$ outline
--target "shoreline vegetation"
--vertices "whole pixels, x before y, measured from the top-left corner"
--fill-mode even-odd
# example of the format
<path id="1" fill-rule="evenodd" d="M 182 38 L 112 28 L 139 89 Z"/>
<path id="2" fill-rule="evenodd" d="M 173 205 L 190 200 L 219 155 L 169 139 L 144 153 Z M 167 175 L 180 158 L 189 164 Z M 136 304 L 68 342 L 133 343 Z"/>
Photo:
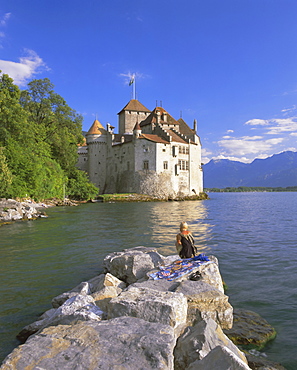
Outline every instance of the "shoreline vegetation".
<path id="1" fill-rule="evenodd" d="M 163 198 L 153 196 L 144 194 L 128 193 L 106 194 L 101 195 L 97 197 L 94 201 L 95 202 L 142 202 L 165 201 L 185 201 L 189 200 L 193 201 L 198 200 L 204 200 L 209 199 L 208 195 L 207 194 L 203 192 L 198 195 L 184 196 L 178 196 L 174 198 L 169 197 Z"/>
<path id="2" fill-rule="evenodd" d="M 212 192 L 297 192 L 297 186 L 281 187 L 253 187 L 239 186 L 241 187 L 236 187 L 216 188 L 206 188 L 203 190 L 207 193 Z"/>

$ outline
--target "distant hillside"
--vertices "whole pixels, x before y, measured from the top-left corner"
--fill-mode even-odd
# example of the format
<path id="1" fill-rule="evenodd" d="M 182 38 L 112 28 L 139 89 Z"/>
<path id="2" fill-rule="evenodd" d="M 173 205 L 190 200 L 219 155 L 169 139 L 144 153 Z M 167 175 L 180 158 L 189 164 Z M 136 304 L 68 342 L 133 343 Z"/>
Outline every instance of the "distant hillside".
<path id="1" fill-rule="evenodd" d="M 287 151 L 282 153 L 273 155 L 274 156 L 264 159 L 256 159 L 250 164 L 224 159 L 220 160 L 211 160 L 210 162 L 203 166 L 204 174 L 204 188 L 219 188 L 245 186 L 280 187 L 297 186 L 297 152 Z"/>

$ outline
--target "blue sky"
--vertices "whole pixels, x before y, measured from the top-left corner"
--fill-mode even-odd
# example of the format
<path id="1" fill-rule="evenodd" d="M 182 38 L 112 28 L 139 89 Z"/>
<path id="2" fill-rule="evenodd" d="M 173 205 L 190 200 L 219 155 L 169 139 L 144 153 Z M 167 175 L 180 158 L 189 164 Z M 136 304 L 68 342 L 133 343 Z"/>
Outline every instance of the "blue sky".
<path id="1" fill-rule="evenodd" d="M 83 129 L 88 130 L 96 116 L 105 127 L 107 122 L 117 127 L 117 114 L 132 97 L 132 90 L 128 84 L 130 74 L 136 74 L 136 88 L 138 100 L 151 110 L 162 101 L 162 105 L 176 120 L 181 116 L 192 128 L 194 119 L 198 120 L 198 132 L 202 143 L 204 164 L 213 158 L 225 158 L 247 162 L 287 150 L 297 151 L 297 0 L 291 0 L 139 0 L 58 0 L 0 0 L 0 70 L 10 75 L 21 88 L 26 88 L 26 83 L 35 78 L 49 78 L 55 86 L 55 91 L 65 99 L 68 105 L 84 116 Z"/>

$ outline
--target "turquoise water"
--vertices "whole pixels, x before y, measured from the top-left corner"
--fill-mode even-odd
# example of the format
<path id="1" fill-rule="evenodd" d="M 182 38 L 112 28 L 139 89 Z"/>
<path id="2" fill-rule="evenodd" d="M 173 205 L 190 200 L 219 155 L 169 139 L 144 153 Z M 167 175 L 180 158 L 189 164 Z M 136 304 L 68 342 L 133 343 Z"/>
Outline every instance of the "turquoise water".
<path id="1" fill-rule="evenodd" d="M 264 350 L 263 355 L 267 355 L 270 359 L 281 363 L 289 370 L 295 370 L 297 366 L 297 357 L 295 349 L 297 326 L 296 308 L 297 304 L 297 275 L 295 271 L 297 259 L 296 251 L 297 245 L 296 219 L 297 193 L 210 193 L 211 200 L 194 202 L 144 203 L 106 203 L 87 204 L 77 207 L 57 207 L 46 210 L 49 218 L 26 222 L 18 222 L 0 227 L 0 254 L 1 258 L 0 285 L 0 361 L 19 343 L 14 337 L 24 326 L 36 320 L 39 315 L 51 307 L 50 302 L 53 297 L 100 273 L 104 256 L 110 252 L 141 245 L 157 247 L 163 255 L 175 253 L 174 242 L 180 221 L 185 220 L 190 224 L 201 252 L 216 255 L 219 259 L 221 273 L 229 288 L 228 293 L 232 306 L 253 310 L 257 312 L 276 328 L 278 335 Z"/>

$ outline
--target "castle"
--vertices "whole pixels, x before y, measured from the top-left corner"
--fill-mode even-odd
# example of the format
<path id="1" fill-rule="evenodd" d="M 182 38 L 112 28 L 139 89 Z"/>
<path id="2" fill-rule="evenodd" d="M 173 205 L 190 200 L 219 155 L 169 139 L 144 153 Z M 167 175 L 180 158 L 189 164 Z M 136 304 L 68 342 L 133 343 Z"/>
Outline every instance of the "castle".
<path id="1" fill-rule="evenodd" d="M 160 197 L 170 197 L 194 195 L 203 192 L 203 175 L 201 163 L 201 143 L 197 132 L 197 124 L 195 119 L 193 130 L 188 126 L 182 118 L 176 120 L 162 107 L 156 107 L 152 112 L 137 100 L 133 98 L 118 114 L 119 134 L 114 134 L 114 127 L 107 123 L 106 130 L 96 118 L 86 135 L 86 142 L 78 148 L 78 168 L 86 172 L 91 182 L 99 188 L 100 193 L 139 193 L 152 195 Z"/>

